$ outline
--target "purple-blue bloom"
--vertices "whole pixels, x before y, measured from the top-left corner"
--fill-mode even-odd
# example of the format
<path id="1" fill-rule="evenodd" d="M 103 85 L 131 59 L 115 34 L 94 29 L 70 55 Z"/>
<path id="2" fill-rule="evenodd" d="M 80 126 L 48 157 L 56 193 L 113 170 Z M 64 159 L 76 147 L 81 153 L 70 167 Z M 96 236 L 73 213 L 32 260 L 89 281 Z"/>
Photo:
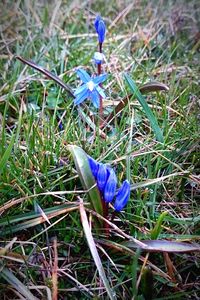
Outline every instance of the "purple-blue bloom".
<path id="1" fill-rule="evenodd" d="M 128 180 L 124 181 L 121 186 L 118 190 L 116 195 L 117 182 L 117 178 L 114 170 L 108 166 L 102 163 L 99 163 L 95 160 L 92 157 L 88 156 L 88 159 L 91 171 L 94 177 L 97 182 L 97 185 L 102 196 L 102 199 L 107 203 L 113 202 L 114 198 L 115 198 L 114 207 L 117 212 L 120 212 L 126 205 L 129 199 L 130 195 L 130 184 Z"/>
<path id="2" fill-rule="evenodd" d="M 99 52 L 95 52 L 93 58 L 94 62 L 97 64 L 101 64 L 103 62 L 104 58 L 105 57 L 103 53 Z"/>
<path id="3" fill-rule="evenodd" d="M 130 184 L 128 180 L 125 180 L 118 191 L 114 205 L 115 210 L 118 212 L 122 210 L 124 208 L 128 201 L 130 196 Z"/>
<path id="4" fill-rule="evenodd" d="M 103 191 L 107 181 L 108 175 L 108 170 L 106 166 L 102 163 L 101 164 L 100 162 L 98 171 L 97 176 L 97 183 L 98 187 L 101 192 Z"/>
<path id="5" fill-rule="evenodd" d="M 99 167 L 99 163 L 92 158 L 93 157 L 88 156 L 89 163 L 91 171 L 95 179 L 97 179 L 97 175 Z"/>
<path id="6" fill-rule="evenodd" d="M 106 203 L 112 202 L 113 199 L 115 195 L 116 191 L 117 183 L 117 179 L 115 173 L 113 169 L 110 169 L 109 172 L 109 176 L 104 189 L 104 199 Z"/>
<path id="7" fill-rule="evenodd" d="M 100 15 L 97 15 L 97 16 L 94 23 L 95 28 L 98 35 L 99 43 L 103 43 L 105 38 L 106 28 L 105 24 L 103 20 Z"/>
<path id="8" fill-rule="evenodd" d="M 103 90 L 99 85 L 100 83 L 104 82 L 107 78 L 107 74 L 102 74 L 98 76 L 94 77 L 91 77 L 86 71 L 82 69 L 80 69 L 76 70 L 77 74 L 83 82 L 84 84 L 75 90 L 74 94 L 75 98 L 74 102 L 76 106 L 77 105 L 81 103 L 85 100 L 89 98 L 92 100 L 93 105 L 97 108 L 99 108 L 100 102 L 100 95 L 102 98 L 106 98 L 106 96 Z"/>

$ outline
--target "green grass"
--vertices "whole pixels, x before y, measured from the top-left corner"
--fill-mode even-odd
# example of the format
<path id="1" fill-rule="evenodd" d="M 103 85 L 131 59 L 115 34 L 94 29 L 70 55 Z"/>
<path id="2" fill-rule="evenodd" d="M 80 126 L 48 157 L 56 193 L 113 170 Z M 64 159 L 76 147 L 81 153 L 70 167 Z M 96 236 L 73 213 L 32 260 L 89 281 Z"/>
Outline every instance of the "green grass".
<path id="1" fill-rule="evenodd" d="M 153 275 L 153 299 L 200 299 L 199 271 L 199 253 L 195 252 L 164 255 L 160 253 L 146 253 L 126 248 L 123 243 L 130 236 L 141 241 L 153 237 L 199 243 L 200 238 L 199 151 L 199 65 L 200 57 L 199 30 L 200 8 L 197 0 L 186 1 L 146 1 L 112 1 L 107 2 L 98 0 L 93 2 L 55 1 L 46 2 L 34 1 L 6 2 L 1 8 L 0 83 L 0 251 L 0 299 L 13 299 L 22 295 L 27 299 L 101 299 L 145 299 L 145 282 L 144 268 L 150 267 L 149 284 Z M 106 139 L 102 138 L 95 124 L 85 117 L 90 110 L 99 126 L 98 115 L 90 104 L 78 108 L 73 105 L 73 98 L 53 81 L 15 59 L 15 54 L 31 60 L 59 77 L 73 89 L 79 84 L 74 70 L 79 66 L 91 73 L 97 72 L 91 60 L 97 48 L 97 41 L 93 25 L 94 17 L 99 11 L 107 23 L 107 33 L 104 48 L 106 59 L 103 69 L 110 74 L 104 86 L 109 102 L 115 105 L 132 91 L 123 77 L 125 73 L 131 77 L 138 88 L 151 81 L 158 81 L 168 86 L 170 91 L 153 92 L 129 98 L 128 103 L 104 131 Z M 89 224 L 96 216 L 89 209 L 88 199 L 77 173 L 69 148 L 70 144 L 81 147 L 86 153 L 99 161 L 111 164 L 115 169 L 120 182 L 129 177 L 132 187 L 131 196 L 127 207 L 114 218 L 109 240 L 102 231 L 92 228 L 92 234 L 103 270 L 103 280 L 99 272 L 87 242 L 88 238 L 79 208 L 80 198 L 84 201 Z M 50 222 L 45 222 L 40 213 L 34 211 L 35 200 L 40 205 Z M 109 104 L 105 109 L 106 117 L 113 109 Z M 63 129 L 59 129 L 59 119 L 62 119 Z"/>

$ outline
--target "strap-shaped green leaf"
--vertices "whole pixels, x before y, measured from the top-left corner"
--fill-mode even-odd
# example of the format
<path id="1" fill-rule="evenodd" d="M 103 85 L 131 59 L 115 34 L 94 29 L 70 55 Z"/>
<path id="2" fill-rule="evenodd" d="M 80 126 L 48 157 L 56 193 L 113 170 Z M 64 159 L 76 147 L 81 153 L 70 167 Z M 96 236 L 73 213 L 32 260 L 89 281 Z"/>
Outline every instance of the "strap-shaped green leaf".
<path id="1" fill-rule="evenodd" d="M 93 176 L 89 165 L 88 158 L 87 154 L 85 153 L 83 149 L 75 145 L 71 145 L 70 144 L 69 149 L 72 154 L 75 164 L 76 169 L 80 178 L 83 188 L 88 191 L 89 200 L 93 209 L 98 213 L 98 214 L 103 215 L 103 210 L 101 198 L 98 188 L 97 188 L 95 180 Z"/>
<path id="2" fill-rule="evenodd" d="M 168 252 L 177 253 L 196 252 L 200 252 L 200 245 L 196 243 L 190 243 L 173 241 L 163 240 L 142 240 L 142 243 L 144 243 L 146 247 L 144 248 L 141 247 L 142 250 L 149 252 Z M 131 249 L 134 249 L 139 247 L 136 243 L 132 241 L 127 241 L 129 242 L 124 242 L 123 245 Z"/>
<path id="3" fill-rule="evenodd" d="M 138 88 L 135 83 L 132 79 L 128 74 L 124 74 L 125 79 L 128 85 L 132 91 L 134 96 L 135 96 L 141 105 L 148 119 L 155 134 L 156 138 L 159 142 L 163 142 L 163 135 L 161 130 L 158 124 L 157 120 L 154 115 L 152 111 L 148 105 L 145 99 Z"/>

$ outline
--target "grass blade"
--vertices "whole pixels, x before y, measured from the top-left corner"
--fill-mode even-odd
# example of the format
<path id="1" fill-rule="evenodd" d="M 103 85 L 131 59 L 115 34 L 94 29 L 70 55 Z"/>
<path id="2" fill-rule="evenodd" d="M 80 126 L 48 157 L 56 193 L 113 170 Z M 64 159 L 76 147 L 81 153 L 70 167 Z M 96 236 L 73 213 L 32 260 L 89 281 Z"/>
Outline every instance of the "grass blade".
<path id="1" fill-rule="evenodd" d="M 151 238 L 152 240 L 157 239 L 160 233 L 161 233 L 162 227 L 161 227 L 163 222 L 165 218 L 168 213 L 167 211 L 164 211 L 159 217 L 154 228 L 151 231 Z"/>
<path id="2" fill-rule="evenodd" d="M 136 190 L 140 188 L 146 187 L 160 182 L 160 183 L 165 180 L 169 178 L 171 178 L 175 176 L 181 176 L 189 174 L 187 172 L 187 171 L 185 172 L 177 172 L 167 175 L 152 179 L 148 179 L 145 181 L 138 183 L 135 184 L 131 184 L 131 190 Z"/>
<path id="3" fill-rule="evenodd" d="M 88 221 L 86 213 L 84 207 L 82 199 L 80 199 L 80 212 L 81 220 L 83 227 L 84 232 L 90 249 L 91 253 L 97 268 L 100 276 L 103 282 L 109 297 L 109 299 L 113 300 L 116 299 L 112 290 L 110 286 L 107 278 L 102 264 L 96 247 L 91 231 Z"/>
<path id="4" fill-rule="evenodd" d="M 46 222 L 46 220 L 39 212 L 39 216 L 38 217 L 38 213 L 31 213 L 33 214 L 28 214 L 23 218 L 23 216 L 16 216 L 15 219 L 7 221 L 0 222 L 0 226 L 2 225 L 6 225 L 4 229 L 5 230 L 1 230 L 0 237 L 2 234 L 2 236 L 7 234 L 11 232 L 13 233 L 16 232 L 33 227 Z M 72 211 L 77 210 L 77 206 L 76 205 L 66 206 L 66 204 L 64 208 L 64 206 L 59 207 L 53 211 L 46 212 L 45 214 L 48 219 L 49 220 L 62 214 L 65 214 Z M 16 224 L 15 220 L 23 220 L 21 219 L 28 219 L 27 221 L 21 222 L 18 224 Z M 15 224 L 11 225 L 12 222 L 15 222 Z"/>
<path id="5" fill-rule="evenodd" d="M 10 271 L 6 268 L 3 268 L 1 271 L 1 275 L 4 279 L 5 280 L 11 285 L 27 299 L 32 300 L 36 300 L 39 299 L 35 297 L 21 281 L 19 281 L 15 275 Z"/>
<path id="6" fill-rule="evenodd" d="M 155 134 L 156 138 L 159 142 L 163 142 L 163 135 L 161 130 L 158 124 L 157 120 L 154 115 L 152 111 L 148 105 L 146 101 L 142 95 L 140 91 L 133 80 L 132 79 L 128 74 L 125 74 L 125 79 L 128 85 L 137 99 L 140 103 L 148 119 Z"/>
<path id="7" fill-rule="evenodd" d="M 10 143 L 7 148 L 2 157 L 0 160 L 0 176 L 11 154 L 12 149 L 15 142 L 15 135 L 14 133 L 11 139 Z"/>

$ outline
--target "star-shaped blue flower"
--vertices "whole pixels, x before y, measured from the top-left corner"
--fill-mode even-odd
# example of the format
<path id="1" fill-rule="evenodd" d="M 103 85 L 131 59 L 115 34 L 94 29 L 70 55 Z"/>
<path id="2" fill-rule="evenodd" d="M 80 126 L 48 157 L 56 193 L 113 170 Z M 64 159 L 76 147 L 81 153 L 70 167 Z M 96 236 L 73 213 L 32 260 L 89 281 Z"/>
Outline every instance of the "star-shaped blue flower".
<path id="1" fill-rule="evenodd" d="M 93 105 L 97 108 L 99 108 L 100 102 L 100 95 L 102 98 L 106 98 L 106 96 L 103 90 L 99 85 L 107 79 L 107 74 L 102 74 L 98 76 L 94 77 L 91 77 L 86 71 L 82 69 L 78 69 L 76 72 L 84 84 L 75 90 L 74 94 L 75 98 L 74 102 L 76 106 L 77 105 L 81 103 L 88 98 L 92 100 Z"/>

